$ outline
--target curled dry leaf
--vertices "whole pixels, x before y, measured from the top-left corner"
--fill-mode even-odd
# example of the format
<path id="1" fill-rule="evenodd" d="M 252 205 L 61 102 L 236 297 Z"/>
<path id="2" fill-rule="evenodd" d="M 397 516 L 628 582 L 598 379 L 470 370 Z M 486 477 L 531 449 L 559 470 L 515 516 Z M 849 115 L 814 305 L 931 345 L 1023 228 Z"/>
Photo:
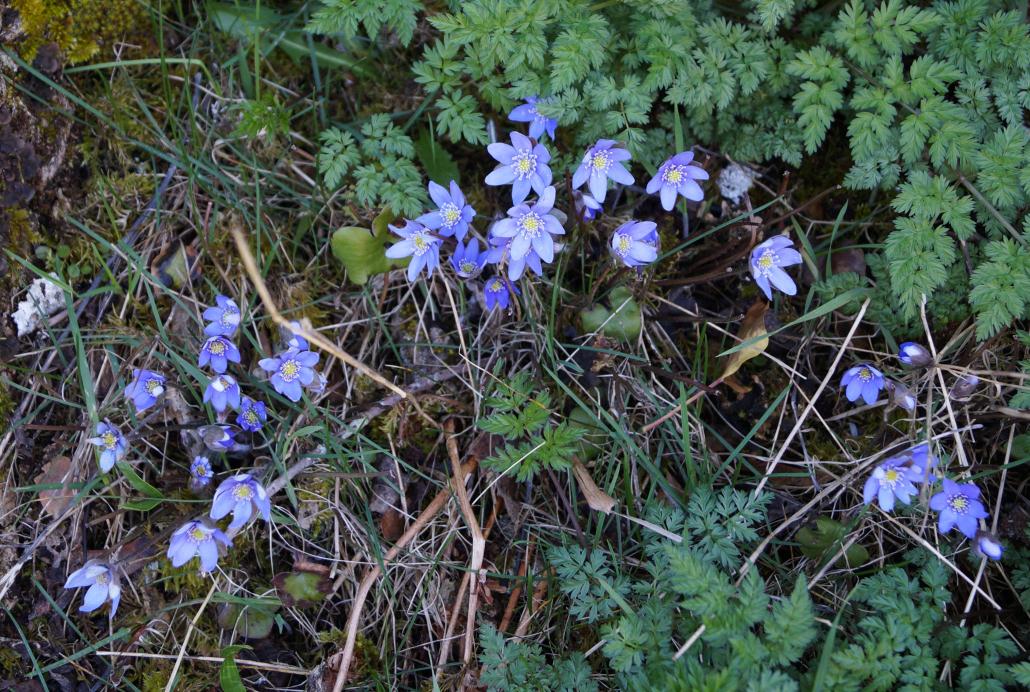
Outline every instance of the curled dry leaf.
<path id="1" fill-rule="evenodd" d="M 749 308 L 742 323 L 738 336 L 742 343 L 746 343 L 758 337 L 763 337 L 730 354 L 720 378 L 740 393 L 745 393 L 750 390 L 728 379 L 737 372 L 744 363 L 751 359 L 764 353 L 768 345 L 767 331 L 765 321 L 766 314 L 769 306 L 766 302 L 759 300 Z"/>
<path id="2" fill-rule="evenodd" d="M 577 458 L 573 460 L 573 472 L 580 489 L 591 509 L 608 515 L 618 502 L 599 488 L 592 478 L 588 470 Z"/>
<path id="3" fill-rule="evenodd" d="M 55 518 L 62 514 L 75 496 L 76 492 L 68 487 L 72 479 L 72 466 L 71 459 L 66 456 L 57 456 L 45 464 L 41 472 L 34 480 L 37 485 L 61 486 L 39 490 L 39 498 L 45 512 Z"/>

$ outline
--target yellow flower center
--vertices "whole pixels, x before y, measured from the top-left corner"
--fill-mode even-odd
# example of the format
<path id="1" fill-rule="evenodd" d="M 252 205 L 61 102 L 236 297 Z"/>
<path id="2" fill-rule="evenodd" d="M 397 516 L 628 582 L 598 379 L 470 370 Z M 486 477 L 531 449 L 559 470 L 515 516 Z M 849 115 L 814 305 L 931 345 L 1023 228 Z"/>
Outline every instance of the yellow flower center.
<path id="1" fill-rule="evenodd" d="M 774 266 L 774 261 L 773 254 L 769 251 L 765 251 L 758 260 L 758 266 L 762 269 L 767 270 Z"/>
<path id="2" fill-rule="evenodd" d="M 208 470 L 206 466 L 202 464 L 198 464 L 195 468 L 195 475 L 199 477 L 206 477 L 208 473 Z"/>
<path id="3" fill-rule="evenodd" d="M 524 229 L 531 232 L 533 231 L 537 231 L 539 227 L 539 221 L 534 217 L 530 216 L 525 219 L 523 225 Z"/>
<path id="4" fill-rule="evenodd" d="M 502 290 L 503 286 L 502 282 L 498 279 L 495 279 L 490 286 L 490 290 L 494 292 L 498 292 Z"/>
<path id="5" fill-rule="evenodd" d="M 867 368 L 863 368 L 858 372 L 858 377 L 863 381 L 868 381 L 872 379 L 872 375 L 871 371 Z"/>
<path id="6" fill-rule="evenodd" d="M 107 449 L 113 449 L 116 445 L 117 439 L 115 435 L 111 432 L 105 432 L 101 437 L 102 441 L 104 445 Z"/>
<path id="7" fill-rule="evenodd" d="M 456 206 L 452 204 L 446 204 L 442 210 L 442 216 L 446 225 L 451 226 L 459 220 L 461 215 L 460 212 Z"/>
<path id="8" fill-rule="evenodd" d="M 95 577 L 95 584 L 106 585 L 109 581 L 109 577 L 107 572 L 102 572 Z"/>
<path id="9" fill-rule="evenodd" d="M 677 183 L 681 182 L 682 178 L 682 172 L 677 169 L 672 169 L 668 171 L 668 172 L 666 177 L 668 181 L 673 183 Z"/>
<path id="10" fill-rule="evenodd" d="M 607 169 L 610 164 L 610 154 L 606 151 L 595 152 L 592 158 L 591 165 L 593 169 L 603 171 Z"/>
<path id="11" fill-rule="evenodd" d="M 618 234 L 616 237 L 617 253 L 624 257 L 629 251 L 632 244 L 632 240 L 628 235 L 622 234 Z"/>
<path id="12" fill-rule="evenodd" d="M 242 484 L 236 486 L 233 491 L 234 498 L 238 501 L 251 499 L 253 494 L 249 486 Z"/>
<path id="13" fill-rule="evenodd" d="M 892 469 L 885 472 L 885 479 L 887 482 L 892 484 L 896 482 L 900 476 L 899 471 Z"/>
<path id="14" fill-rule="evenodd" d="M 288 359 L 281 364 L 280 371 L 282 378 L 288 382 L 293 380 L 299 375 L 300 369 L 300 365 L 296 360 Z"/>
<path id="15" fill-rule="evenodd" d="M 207 539 L 207 533 L 201 527 L 197 526 L 190 530 L 189 536 L 193 541 L 197 542 L 201 542 Z"/>
<path id="16" fill-rule="evenodd" d="M 968 507 L 968 501 L 966 497 L 959 495 L 951 498 L 949 503 L 952 509 L 958 512 L 964 512 Z"/>
<path id="17" fill-rule="evenodd" d="M 209 349 L 210 353 L 216 355 L 220 355 L 224 353 L 225 347 L 223 343 L 219 340 L 215 340 L 209 345 Z"/>
<path id="18" fill-rule="evenodd" d="M 462 273 L 469 274 L 473 273 L 478 269 L 477 264 L 473 262 L 465 260 L 466 261 L 462 261 L 460 265 Z"/>
<path id="19" fill-rule="evenodd" d="M 156 379 L 150 379 L 145 383 L 145 388 L 148 393 L 153 395 L 156 394 L 158 389 L 160 389 L 161 385 L 160 381 Z"/>
<path id="20" fill-rule="evenodd" d="M 256 413 L 252 410 L 247 410 L 244 414 L 244 418 L 248 423 L 252 424 L 256 424 L 258 421 L 258 417 Z"/>

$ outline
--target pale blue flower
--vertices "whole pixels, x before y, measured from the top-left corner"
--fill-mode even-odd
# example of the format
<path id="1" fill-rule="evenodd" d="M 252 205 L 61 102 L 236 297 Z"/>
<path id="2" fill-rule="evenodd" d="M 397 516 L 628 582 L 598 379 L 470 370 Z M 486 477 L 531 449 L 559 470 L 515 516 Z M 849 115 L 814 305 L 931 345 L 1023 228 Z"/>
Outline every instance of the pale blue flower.
<path id="1" fill-rule="evenodd" d="M 436 232 L 444 237 L 455 236 L 459 241 L 463 240 L 475 215 L 474 209 L 466 203 L 466 199 L 455 181 L 451 180 L 449 186 L 449 190 L 434 182 L 429 182 L 428 189 L 430 196 L 439 209 L 421 216 L 415 221 Z"/>
<path id="2" fill-rule="evenodd" d="M 467 245 L 459 242 L 451 257 L 451 264 L 460 278 L 467 279 L 474 278 L 481 272 L 487 261 L 488 257 L 488 252 L 481 252 L 479 241 L 471 237 Z"/>
<path id="3" fill-rule="evenodd" d="M 653 194 L 660 191 L 661 204 L 666 211 L 672 210 L 675 205 L 677 195 L 681 195 L 686 199 L 692 201 L 701 201 L 703 197 L 703 191 L 695 181 L 709 179 L 709 174 L 700 167 L 688 165 L 693 161 L 693 152 L 688 151 L 677 154 L 664 162 L 646 187 L 646 193 Z"/>
<path id="4" fill-rule="evenodd" d="M 529 137 L 539 140 L 546 131 L 551 140 L 554 141 L 557 124 L 557 120 L 543 115 L 537 110 L 537 104 L 542 102 L 535 97 L 527 97 L 525 103 L 514 108 L 509 115 L 510 120 L 516 122 L 529 122 Z"/>
<path id="5" fill-rule="evenodd" d="M 884 388 L 886 380 L 880 371 L 868 364 L 859 364 L 846 371 L 842 377 L 841 386 L 845 388 L 846 398 L 854 403 L 860 396 L 868 404 L 873 404 L 877 399 L 880 390 Z"/>
<path id="6" fill-rule="evenodd" d="M 893 510 L 896 499 L 907 505 L 910 501 L 912 496 L 918 493 L 915 483 L 921 482 L 922 478 L 918 469 L 908 464 L 909 459 L 902 457 L 894 457 L 886 460 L 876 467 L 865 483 L 863 494 L 864 503 L 868 505 L 877 499 L 882 510 L 889 512 Z"/>
<path id="7" fill-rule="evenodd" d="M 125 438 L 117 427 L 107 421 L 98 423 L 96 430 L 96 436 L 87 440 L 87 442 L 99 448 L 99 464 L 102 471 L 107 472 L 113 468 L 116 462 L 123 458 L 127 450 L 127 444 Z"/>
<path id="8" fill-rule="evenodd" d="M 204 403 L 210 403 L 216 412 L 223 413 L 227 408 L 238 409 L 240 405 L 241 394 L 239 386 L 235 378 L 227 374 L 219 374 L 210 379 L 203 397 Z"/>
<path id="9" fill-rule="evenodd" d="M 319 360 L 319 354 L 311 351 L 297 351 L 292 348 L 274 357 L 259 360 L 259 366 L 266 371 L 271 373 L 270 382 L 275 390 L 295 402 L 301 399 L 303 391 L 303 387 L 311 385 L 317 375 L 313 369 Z"/>
<path id="10" fill-rule="evenodd" d="M 976 538 L 979 519 L 986 519 L 989 515 L 979 498 L 980 490 L 975 484 L 959 484 L 945 477 L 942 481 L 943 490 L 931 497 L 929 505 L 932 510 L 939 512 L 938 530 L 942 534 L 948 533 L 952 528 L 957 526 L 960 532 L 970 539 Z"/>
<path id="11" fill-rule="evenodd" d="M 248 474 L 237 474 L 223 481 L 216 490 L 210 511 L 211 519 L 218 520 L 232 512 L 233 519 L 228 528 L 231 531 L 240 529 L 250 520 L 255 506 L 264 521 L 270 521 L 270 500 L 263 486 Z"/>
<path id="12" fill-rule="evenodd" d="M 609 247 L 613 256 L 628 267 L 640 267 L 655 261 L 657 257 L 657 249 L 649 240 L 656 235 L 656 226 L 655 222 L 630 220 L 617 228 L 612 234 Z"/>
<path id="13" fill-rule="evenodd" d="M 520 295 L 518 288 L 510 281 L 502 277 L 495 276 L 484 283 L 484 294 L 485 306 L 487 310 L 492 310 L 498 308 L 505 310 L 509 307 L 512 294 L 516 295 Z"/>
<path id="14" fill-rule="evenodd" d="M 263 424 L 267 419 L 267 413 L 265 404 L 260 401 L 256 401 L 249 397 L 242 397 L 240 409 L 237 418 L 237 424 L 242 428 L 250 432 L 255 432 L 261 429 Z"/>
<path id="15" fill-rule="evenodd" d="M 515 260 L 510 257 L 511 238 L 496 237 L 492 233 L 489 239 L 491 246 L 486 255 L 488 264 L 499 264 L 507 258 L 507 273 L 509 281 L 517 281 L 523 274 L 527 267 L 539 276 L 543 274 L 542 264 L 539 257 L 535 251 L 531 249 L 524 257 Z"/>
<path id="16" fill-rule="evenodd" d="M 574 190 L 573 195 L 574 205 L 577 212 L 584 221 L 588 221 L 593 220 L 596 216 L 604 207 L 591 196 L 578 190 Z"/>
<path id="17" fill-rule="evenodd" d="M 208 365 L 217 373 L 225 373 L 229 362 L 240 363 L 240 353 L 236 346 L 226 337 L 219 335 L 208 338 L 203 345 L 198 356 L 198 367 L 204 367 Z"/>
<path id="18" fill-rule="evenodd" d="M 411 258 L 407 271 L 407 279 L 413 282 L 421 270 L 427 267 L 427 276 L 431 277 L 433 272 L 439 265 L 439 254 L 441 239 L 430 233 L 428 229 L 416 222 L 406 220 L 405 225 L 399 228 L 392 225 L 388 227 L 396 234 L 401 236 L 401 240 L 386 250 L 386 256 L 393 259 Z"/>
<path id="19" fill-rule="evenodd" d="M 512 132 L 511 137 L 512 145 L 496 142 L 487 146 L 489 154 L 501 164 L 485 178 L 487 185 L 501 185 L 512 184 L 512 202 L 517 205 L 525 200 L 531 189 L 541 196 L 552 181 L 552 173 L 548 165 L 550 154 L 544 146 L 517 132 Z"/>
<path id="20" fill-rule="evenodd" d="M 200 560 L 202 573 L 208 573 L 214 570 L 217 565 L 219 554 L 219 544 L 228 547 L 232 545 L 232 541 L 223 531 L 204 522 L 196 520 L 191 520 L 182 525 L 171 536 L 167 555 L 174 567 L 180 567 L 188 562 L 195 556 L 199 556 Z"/>
<path id="21" fill-rule="evenodd" d="M 197 487 L 202 487 L 206 486 L 211 482 L 213 475 L 212 467 L 209 459 L 205 456 L 196 456 L 191 464 L 190 468 L 191 484 Z"/>
<path id="22" fill-rule="evenodd" d="M 752 251 L 750 259 L 750 269 L 756 283 L 768 299 L 772 299 L 771 287 L 774 287 L 788 295 L 795 296 L 797 289 L 793 279 L 781 268 L 801 263 L 803 258 L 793 247 L 793 241 L 785 236 L 777 235 L 756 246 Z"/>
<path id="23" fill-rule="evenodd" d="M 635 181 L 632 176 L 621 163 L 632 158 L 630 152 L 617 144 L 614 140 L 601 139 L 588 149 L 580 165 L 573 175 L 572 187 L 577 189 L 587 182 L 590 195 L 599 203 L 603 203 L 606 195 L 608 179 L 628 186 Z"/>
<path id="24" fill-rule="evenodd" d="M 223 336 L 230 337 L 234 335 L 241 321 L 241 312 L 236 302 L 224 295 L 217 295 L 216 300 L 216 306 L 207 308 L 203 314 L 203 318 L 209 322 L 204 329 L 204 333 L 208 336 Z"/>
<path id="25" fill-rule="evenodd" d="M 63 588 L 87 588 L 82 604 L 79 608 L 79 612 L 92 612 L 108 601 L 110 601 L 109 619 L 113 619 L 119 604 L 121 589 L 116 571 L 110 564 L 95 560 L 89 560 L 79 569 L 70 574 Z"/>
<path id="26" fill-rule="evenodd" d="M 133 380 L 124 391 L 125 397 L 134 403 L 138 414 L 151 407 L 156 403 L 165 390 L 165 377 L 157 371 L 133 369 Z"/>
<path id="27" fill-rule="evenodd" d="M 509 251 L 511 260 L 523 259 L 532 249 L 543 262 L 552 262 L 554 255 L 554 243 L 552 235 L 564 235 L 565 231 L 556 217 L 551 214 L 555 199 L 555 187 L 547 187 L 537 202 L 532 205 L 519 204 L 508 210 L 508 218 L 498 221 L 491 230 L 493 236 L 512 239 Z"/>

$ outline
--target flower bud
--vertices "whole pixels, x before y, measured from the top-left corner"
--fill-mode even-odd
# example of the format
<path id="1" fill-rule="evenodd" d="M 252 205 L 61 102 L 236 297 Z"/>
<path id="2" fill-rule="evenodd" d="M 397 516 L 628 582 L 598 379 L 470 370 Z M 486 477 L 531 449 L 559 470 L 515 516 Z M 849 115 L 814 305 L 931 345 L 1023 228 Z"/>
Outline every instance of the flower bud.
<path id="1" fill-rule="evenodd" d="M 891 392 L 891 400 L 893 404 L 907 411 L 911 411 L 915 410 L 917 403 L 916 397 L 912 393 L 905 385 L 897 382 L 888 381 L 887 386 Z"/>
<path id="2" fill-rule="evenodd" d="M 899 360 L 906 365 L 914 367 L 925 367 L 929 365 L 933 362 L 933 358 L 930 352 L 923 346 L 914 342 L 903 342 L 899 348 Z"/>
<path id="3" fill-rule="evenodd" d="M 990 534 L 985 532 L 980 532 L 977 537 L 977 542 L 976 547 L 977 553 L 993 560 L 1000 560 L 1004 551 L 1004 547 L 997 538 Z"/>
<path id="4" fill-rule="evenodd" d="M 949 393 L 950 398 L 954 400 L 964 400 L 969 398 L 980 384 L 979 378 L 975 375 L 969 374 L 959 378 L 952 387 Z"/>

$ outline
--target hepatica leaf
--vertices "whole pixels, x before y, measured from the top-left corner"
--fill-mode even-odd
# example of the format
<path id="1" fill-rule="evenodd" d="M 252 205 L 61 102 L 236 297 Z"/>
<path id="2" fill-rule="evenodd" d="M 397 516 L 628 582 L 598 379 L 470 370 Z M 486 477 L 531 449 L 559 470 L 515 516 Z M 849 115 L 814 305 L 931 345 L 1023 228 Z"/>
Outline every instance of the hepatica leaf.
<path id="1" fill-rule="evenodd" d="M 600 332 L 609 337 L 624 341 L 632 341 L 640 335 L 642 327 L 642 317 L 640 305 L 633 298 L 629 289 L 619 286 L 612 290 L 608 298 L 609 307 L 602 305 L 597 305 L 581 313 L 581 321 L 586 332 Z"/>
<path id="2" fill-rule="evenodd" d="M 370 276 L 386 272 L 393 268 L 406 266 L 410 259 L 392 260 L 385 256 L 386 247 L 399 239 L 389 232 L 388 225 L 394 218 L 392 212 L 385 210 L 373 221 L 373 229 L 351 226 L 343 227 L 335 231 L 331 239 L 331 247 L 333 254 L 343 265 L 350 280 L 357 285 L 364 285 Z"/>

